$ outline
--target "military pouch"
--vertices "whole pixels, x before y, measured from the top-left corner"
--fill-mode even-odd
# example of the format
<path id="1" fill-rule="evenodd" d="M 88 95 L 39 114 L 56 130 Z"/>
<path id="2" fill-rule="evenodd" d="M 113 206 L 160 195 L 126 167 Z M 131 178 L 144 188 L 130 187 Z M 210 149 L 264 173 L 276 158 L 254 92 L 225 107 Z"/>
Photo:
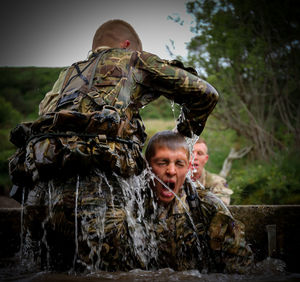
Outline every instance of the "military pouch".
<path id="1" fill-rule="evenodd" d="M 31 131 L 31 123 L 21 123 L 23 124 L 18 124 L 10 133 L 10 142 L 11 142 L 19 148 L 21 148 L 25 146 L 28 139 L 30 135 Z"/>
<path id="2" fill-rule="evenodd" d="M 102 111 L 91 114 L 89 122 L 85 130 L 86 133 L 90 133 L 105 134 L 108 136 L 112 136 L 113 137 L 117 136 L 118 131 L 120 123 L 120 117 L 117 111 L 114 107 L 110 106 L 104 106 L 102 110 Z"/>
<path id="3" fill-rule="evenodd" d="M 24 149 L 20 149 L 16 151 L 16 152 L 9 160 L 9 174 L 12 181 L 12 182 L 18 186 L 30 186 L 33 184 L 31 174 L 26 170 L 24 162 L 25 162 L 26 153 Z"/>
<path id="4" fill-rule="evenodd" d="M 79 132 L 83 132 L 89 121 L 89 117 L 85 114 L 82 114 L 78 112 L 74 111 L 71 111 L 63 110 L 54 114 L 53 123 L 50 127 L 49 130 L 56 132 L 65 132 L 70 131 Z"/>

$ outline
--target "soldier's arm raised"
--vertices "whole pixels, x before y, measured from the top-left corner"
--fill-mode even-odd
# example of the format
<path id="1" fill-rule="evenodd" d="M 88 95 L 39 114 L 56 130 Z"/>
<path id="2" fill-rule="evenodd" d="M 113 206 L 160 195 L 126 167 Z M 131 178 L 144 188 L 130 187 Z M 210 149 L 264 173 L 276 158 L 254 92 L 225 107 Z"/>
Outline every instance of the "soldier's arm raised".
<path id="1" fill-rule="evenodd" d="M 178 131 L 186 136 L 191 137 L 192 133 L 200 135 L 205 125 L 207 119 L 217 103 L 219 95 L 216 89 L 207 82 L 198 77 L 196 71 L 191 68 L 186 68 L 178 61 L 170 61 L 162 60 L 157 56 L 147 53 L 143 53 L 137 63 L 137 68 L 143 71 L 143 74 L 140 78 L 142 83 L 148 87 L 158 96 L 163 95 L 169 99 L 182 106 L 181 114 L 177 124 Z"/>

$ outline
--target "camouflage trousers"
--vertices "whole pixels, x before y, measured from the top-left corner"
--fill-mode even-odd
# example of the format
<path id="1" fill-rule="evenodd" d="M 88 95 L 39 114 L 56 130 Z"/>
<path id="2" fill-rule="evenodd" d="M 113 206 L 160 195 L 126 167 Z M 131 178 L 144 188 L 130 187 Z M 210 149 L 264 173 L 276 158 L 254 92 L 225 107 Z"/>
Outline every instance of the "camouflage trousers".
<path id="1" fill-rule="evenodd" d="M 122 270 L 124 271 L 135 268 L 144 268 L 144 262 L 137 256 L 127 219 L 124 201 L 126 197 L 120 181 L 116 175 L 106 175 L 102 173 L 92 173 L 87 176 L 76 176 L 66 179 L 54 179 L 50 181 L 38 183 L 29 193 L 25 206 L 24 219 L 24 232 L 25 236 L 24 247 L 24 252 L 36 262 L 40 262 L 43 268 L 62 270 L 89 268 L 110 271 Z"/>

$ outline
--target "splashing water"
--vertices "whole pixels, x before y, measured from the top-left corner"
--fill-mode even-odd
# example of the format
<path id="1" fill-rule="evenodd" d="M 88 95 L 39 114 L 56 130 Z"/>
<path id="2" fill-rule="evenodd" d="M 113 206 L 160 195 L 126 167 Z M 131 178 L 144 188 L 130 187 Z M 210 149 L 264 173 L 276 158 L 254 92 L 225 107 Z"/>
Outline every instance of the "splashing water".
<path id="1" fill-rule="evenodd" d="M 189 221 L 192 226 L 193 232 L 196 239 L 196 244 L 198 256 L 199 260 L 202 261 L 203 252 L 202 252 L 200 240 L 197 233 L 197 229 L 192 218 L 188 208 L 184 202 L 180 199 L 176 193 L 174 193 L 172 189 L 162 181 L 159 177 L 154 174 L 148 166 L 147 170 L 150 175 L 150 178 L 153 182 L 154 184 L 154 179 L 155 179 L 161 183 L 164 187 L 170 191 L 181 204 L 185 211 L 185 213 Z M 207 270 L 208 269 L 203 269 L 203 272 L 206 272 Z"/>
<path id="2" fill-rule="evenodd" d="M 23 254 L 23 230 L 24 214 L 24 209 L 25 193 L 25 187 L 23 187 L 22 194 L 21 212 L 21 217 L 20 221 L 21 226 L 20 239 L 20 253 L 19 255 L 21 260 L 22 260 Z"/>
<path id="3" fill-rule="evenodd" d="M 170 102 L 171 106 L 171 108 L 173 115 L 175 123 L 175 127 L 176 126 L 176 122 L 175 109 L 175 103 L 172 99 Z"/>
<path id="4" fill-rule="evenodd" d="M 146 187 L 144 174 L 137 176 L 131 176 L 129 179 L 117 178 L 122 189 L 125 201 L 125 206 L 126 218 L 130 234 L 132 238 L 134 252 L 136 256 L 144 267 L 147 269 L 149 264 L 151 260 L 156 260 L 158 255 L 157 244 L 153 230 L 154 229 L 150 227 L 151 223 L 150 221 L 145 219 L 144 195 Z"/>
<path id="5" fill-rule="evenodd" d="M 73 269 L 75 269 L 75 265 L 78 254 L 78 221 L 77 217 L 78 205 L 78 193 L 80 182 L 80 178 L 78 174 L 77 177 L 76 187 L 75 202 L 75 235 L 75 250 L 73 262 Z"/>
<path id="6" fill-rule="evenodd" d="M 89 258 L 91 262 L 89 265 L 82 261 L 79 262 L 89 270 L 96 271 L 101 269 L 102 260 L 101 256 L 101 252 L 103 245 L 103 240 L 105 236 L 105 220 L 107 212 L 107 205 L 99 204 L 94 210 L 95 214 L 95 218 L 86 213 L 82 214 L 81 223 L 82 238 L 86 241 L 87 244 L 90 249 Z M 106 183 L 110 190 L 112 199 L 111 202 L 113 214 L 115 214 L 114 208 L 113 197 L 113 189 L 109 183 L 104 173 L 97 170 L 95 174 L 99 176 L 98 189 L 98 195 L 99 199 L 104 199 L 105 195 L 102 189 L 103 182 Z M 95 234 L 89 232 L 90 227 L 95 230 Z M 95 244 L 95 236 L 98 240 L 97 244 Z"/>
<path id="7" fill-rule="evenodd" d="M 194 134 L 193 135 L 191 138 L 187 137 L 185 137 L 187 143 L 189 148 L 189 152 L 191 157 L 190 156 L 191 161 L 189 162 L 192 164 L 194 163 L 194 159 L 195 157 L 193 153 L 193 150 L 194 146 L 199 138 L 200 137 Z M 192 177 L 194 172 L 198 171 L 195 169 L 193 169 L 188 171 L 187 177 Z"/>

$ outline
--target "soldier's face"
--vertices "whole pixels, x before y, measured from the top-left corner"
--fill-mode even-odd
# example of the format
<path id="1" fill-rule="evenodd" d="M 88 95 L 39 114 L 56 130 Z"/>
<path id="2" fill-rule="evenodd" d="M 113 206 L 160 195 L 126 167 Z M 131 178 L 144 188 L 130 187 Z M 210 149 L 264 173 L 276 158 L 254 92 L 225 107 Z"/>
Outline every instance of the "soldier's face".
<path id="1" fill-rule="evenodd" d="M 194 146 L 193 150 L 193 154 L 191 158 L 191 162 L 192 178 L 195 179 L 199 178 L 201 176 L 203 169 L 205 165 L 208 160 L 207 147 L 204 143 L 196 143 Z"/>
<path id="2" fill-rule="evenodd" d="M 169 204 L 176 196 L 172 193 L 178 194 L 185 180 L 186 175 L 188 171 L 189 161 L 187 153 L 185 149 L 179 149 L 175 151 L 169 149 L 165 147 L 161 147 L 156 149 L 155 155 L 150 159 L 150 165 L 155 175 L 166 185 L 173 191 L 173 193 L 159 181 L 155 178 L 155 187 L 153 187 L 154 191 L 155 191 L 159 201 L 164 204 Z"/>

